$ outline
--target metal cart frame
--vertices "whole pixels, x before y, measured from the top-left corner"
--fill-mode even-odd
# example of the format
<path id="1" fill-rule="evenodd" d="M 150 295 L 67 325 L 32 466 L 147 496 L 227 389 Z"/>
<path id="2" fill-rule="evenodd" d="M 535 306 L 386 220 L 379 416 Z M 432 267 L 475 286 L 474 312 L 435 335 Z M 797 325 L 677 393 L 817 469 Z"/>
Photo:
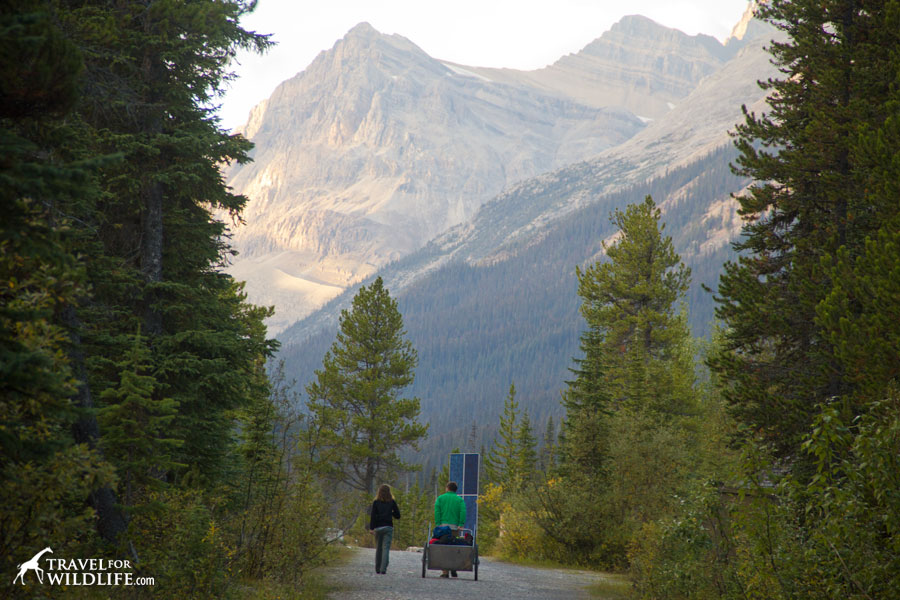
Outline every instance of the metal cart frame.
<path id="1" fill-rule="evenodd" d="M 440 570 L 474 572 L 474 581 L 478 581 L 478 569 L 479 561 L 477 541 L 474 537 L 475 532 L 460 527 L 461 532 L 468 531 L 473 534 L 473 545 L 437 544 L 429 544 L 432 530 L 430 524 L 422 554 L 422 577 L 426 578 L 426 570 Z"/>

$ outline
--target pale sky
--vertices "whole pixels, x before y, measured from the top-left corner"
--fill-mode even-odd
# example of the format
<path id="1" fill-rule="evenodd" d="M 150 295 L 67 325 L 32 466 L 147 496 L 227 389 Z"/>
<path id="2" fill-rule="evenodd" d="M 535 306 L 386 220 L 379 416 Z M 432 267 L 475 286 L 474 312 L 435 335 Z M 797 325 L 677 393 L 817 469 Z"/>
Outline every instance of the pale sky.
<path id="1" fill-rule="evenodd" d="M 329 49 L 355 25 L 365 20 L 382 33 L 403 35 L 434 58 L 474 66 L 501 67 L 530 70 L 551 64 L 563 55 L 576 52 L 598 37 L 624 16 L 638 14 L 691 35 L 705 33 L 724 41 L 747 7 L 749 0 L 453 0 L 260 0 L 256 10 L 241 21 L 246 28 L 261 33 L 271 33 L 278 45 L 264 55 L 241 54 L 234 68 L 239 76 L 221 100 L 222 125 L 229 129 L 244 123 L 252 107 L 269 96 L 279 84 L 305 69 L 320 52 Z"/>

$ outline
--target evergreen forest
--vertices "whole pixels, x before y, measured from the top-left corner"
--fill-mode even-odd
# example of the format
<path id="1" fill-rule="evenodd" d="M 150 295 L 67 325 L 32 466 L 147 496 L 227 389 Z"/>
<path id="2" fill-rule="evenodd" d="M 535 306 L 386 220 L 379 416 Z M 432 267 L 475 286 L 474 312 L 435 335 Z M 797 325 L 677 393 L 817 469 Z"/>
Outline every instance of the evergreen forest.
<path id="1" fill-rule="evenodd" d="M 449 474 L 446 453 L 461 450 L 483 454 L 479 538 L 480 552 L 513 561 L 538 561 L 623 573 L 630 582 L 620 597 L 669 600 L 870 599 L 900 596 L 900 0 L 771 0 L 758 6 L 758 16 L 786 33 L 768 49 L 781 76 L 760 83 L 769 95 L 765 113 L 746 112 L 730 147 L 640 185 L 598 197 L 494 261 L 448 263 L 393 297 L 380 275 L 351 290 L 334 328 L 280 350 L 263 323 L 272 310 L 248 303 L 242 284 L 226 274 L 230 233 L 248 200 L 225 185 L 221 167 L 250 160 L 251 142 L 220 127 L 216 108 L 238 50 L 266 51 L 272 41 L 240 24 L 256 2 L 236 0 L 83 1 L 11 0 L 0 8 L 0 461 L 0 565 L 2 598 L 321 598 L 316 569 L 336 559 L 338 540 L 371 546 L 365 511 L 379 485 L 389 483 L 404 513 L 394 532 L 395 549 L 417 544 Z M 119 560 L 147 585 L 106 587 L 43 585 L 24 567 L 46 552 L 49 558 Z M 732 193 L 744 227 L 732 245 L 701 249 L 704 206 Z"/>

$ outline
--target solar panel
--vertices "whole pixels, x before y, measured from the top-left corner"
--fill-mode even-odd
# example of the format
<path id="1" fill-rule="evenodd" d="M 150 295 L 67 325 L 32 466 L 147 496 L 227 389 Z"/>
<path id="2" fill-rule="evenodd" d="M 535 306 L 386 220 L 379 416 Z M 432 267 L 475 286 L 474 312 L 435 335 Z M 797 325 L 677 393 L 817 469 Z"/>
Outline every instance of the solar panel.
<path id="1" fill-rule="evenodd" d="M 480 462 L 480 454 L 474 453 L 456 453 L 450 454 L 449 471 L 450 480 L 456 482 L 458 486 L 457 494 L 463 499 L 466 505 L 467 513 L 465 528 L 477 533 L 478 515 L 478 507 L 477 503 L 479 488 Z"/>

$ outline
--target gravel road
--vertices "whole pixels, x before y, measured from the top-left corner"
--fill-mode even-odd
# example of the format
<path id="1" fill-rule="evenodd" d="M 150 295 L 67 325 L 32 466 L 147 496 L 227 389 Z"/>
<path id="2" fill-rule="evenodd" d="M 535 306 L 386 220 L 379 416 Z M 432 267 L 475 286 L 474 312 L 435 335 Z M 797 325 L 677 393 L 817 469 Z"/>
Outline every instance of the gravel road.
<path id="1" fill-rule="evenodd" d="M 602 578 L 601 574 L 584 571 L 535 568 L 508 564 L 481 557 L 478 581 L 474 581 L 472 572 L 460 572 L 457 579 L 440 579 L 440 571 L 426 571 L 426 578 L 421 578 L 422 554 L 417 552 L 392 550 L 390 554 L 390 563 L 386 574 L 380 575 L 374 572 L 374 549 L 355 548 L 350 561 L 330 569 L 327 576 L 330 584 L 337 589 L 328 596 L 334 600 L 483 600 L 562 600 L 591 598 L 584 588 Z"/>

